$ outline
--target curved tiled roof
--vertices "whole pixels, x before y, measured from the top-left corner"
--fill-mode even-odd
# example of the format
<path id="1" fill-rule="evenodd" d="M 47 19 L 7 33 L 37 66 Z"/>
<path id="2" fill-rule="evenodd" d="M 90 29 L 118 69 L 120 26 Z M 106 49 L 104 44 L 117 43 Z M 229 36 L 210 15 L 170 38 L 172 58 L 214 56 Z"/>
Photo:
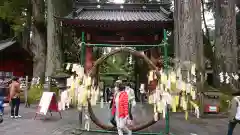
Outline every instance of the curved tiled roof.
<path id="1" fill-rule="evenodd" d="M 69 26 L 69 25 L 73 26 L 84 27 L 97 27 L 117 28 L 121 29 L 130 28 L 134 29 L 137 28 L 143 28 L 141 29 L 150 28 L 152 29 L 165 27 L 166 28 L 173 28 L 173 23 L 172 12 L 168 11 L 168 5 L 160 4 L 110 4 L 88 3 L 83 3 L 80 5 L 78 5 L 73 8 L 73 12 L 66 17 L 60 18 L 65 26 Z"/>
<path id="2" fill-rule="evenodd" d="M 109 10 L 104 9 L 100 10 L 94 10 L 90 9 L 92 10 L 84 10 L 79 13 L 75 19 L 86 20 L 90 20 L 109 21 L 168 21 L 172 20 L 168 18 L 162 11 L 158 10 L 119 10 L 115 10 L 107 9 Z"/>
<path id="3" fill-rule="evenodd" d="M 174 20 L 170 17 L 171 13 L 171 12 L 167 11 L 165 8 L 166 5 L 162 4 L 109 4 L 89 3 L 85 3 L 80 5 L 76 7 L 74 11 L 66 17 L 65 18 L 67 19 L 71 19 L 93 21 L 162 21 L 170 21 Z"/>
<path id="4" fill-rule="evenodd" d="M 9 47 L 15 43 L 16 43 L 16 41 L 12 39 L 8 39 L 6 40 L 0 41 L 0 51 L 1 51 Z"/>

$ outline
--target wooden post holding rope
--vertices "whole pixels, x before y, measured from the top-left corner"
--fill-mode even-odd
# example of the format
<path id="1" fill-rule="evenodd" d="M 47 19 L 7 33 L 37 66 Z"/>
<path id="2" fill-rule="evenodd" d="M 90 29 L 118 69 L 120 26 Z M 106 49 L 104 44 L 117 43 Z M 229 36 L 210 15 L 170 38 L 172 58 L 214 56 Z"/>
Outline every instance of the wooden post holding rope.
<path id="1" fill-rule="evenodd" d="M 30 105 L 28 101 L 28 95 L 29 85 L 28 80 L 28 76 L 26 76 L 25 81 L 25 86 L 24 95 L 25 103 L 25 107 L 28 108 L 30 107 Z"/>

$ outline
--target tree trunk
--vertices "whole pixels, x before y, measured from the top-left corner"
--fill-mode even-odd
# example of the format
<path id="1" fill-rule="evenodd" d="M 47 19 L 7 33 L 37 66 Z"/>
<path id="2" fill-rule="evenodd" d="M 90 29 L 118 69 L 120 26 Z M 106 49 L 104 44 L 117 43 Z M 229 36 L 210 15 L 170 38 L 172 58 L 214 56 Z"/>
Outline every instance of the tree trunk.
<path id="1" fill-rule="evenodd" d="M 237 61 L 237 49 L 238 51 L 236 36 L 236 20 L 235 5 L 235 1 L 231 0 L 217 0 L 216 3 L 216 10 L 215 35 L 216 39 L 215 46 L 215 61 L 214 65 L 215 71 L 214 69 L 215 77 L 214 81 L 215 80 L 214 84 L 219 87 L 219 73 L 222 72 L 226 73 L 227 72 L 230 76 L 232 72 L 233 73 L 236 73 L 238 68 Z"/>
<path id="2" fill-rule="evenodd" d="M 191 67 L 190 65 L 192 64 L 196 64 L 196 67 L 199 72 L 197 73 L 202 73 L 203 75 L 204 70 L 203 43 L 202 39 L 201 18 L 201 0 L 175 0 L 175 6 L 174 17 L 176 21 L 175 22 L 175 43 L 176 59 L 178 60 L 177 67 L 181 67 L 184 71 L 189 71 Z M 187 76 L 186 72 L 184 73 L 183 74 L 183 79 L 186 80 Z M 203 79 L 202 75 L 200 82 L 204 80 Z"/>
<path id="3" fill-rule="evenodd" d="M 33 17 L 32 34 L 32 49 L 34 57 L 33 58 L 33 76 L 36 77 L 44 77 L 46 60 L 46 35 L 45 18 L 44 19 L 45 11 L 45 5 L 44 0 L 32 0 L 33 10 L 32 8 L 33 13 Z"/>
<path id="4" fill-rule="evenodd" d="M 201 23 L 201 0 L 175 0 L 174 17 L 176 20 L 174 21 L 175 25 L 175 31 L 174 35 L 175 37 L 174 39 L 176 55 L 177 62 L 175 67 L 180 67 L 182 71 L 182 80 L 188 83 L 187 77 L 188 79 L 188 74 L 191 68 L 192 64 L 196 64 L 197 75 L 197 84 L 196 82 L 197 91 L 199 92 L 203 91 L 204 75 L 203 77 L 205 68 L 204 63 L 203 41 Z M 203 111 L 203 104 L 204 103 L 200 102 L 200 112 L 202 115 Z"/>
<path id="5" fill-rule="evenodd" d="M 176 70 L 177 69 L 179 65 L 180 51 L 179 41 L 180 33 L 180 17 L 181 5 L 181 1 L 179 0 L 174 0 L 174 49 L 176 61 L 175 66 Z"/>
<path id="6" fill-rule="evenodd" d="M 56 15 L 57 9 L 57 5 L 55 5 L 55 1 L 53 0 L 48 0 L 47 3 L 47 13 L 48 11 L 47 20 L 47 35 L 48 39 L 47 44 L 47 58 L 46 67 L 46 71 L 45 75 L 48 76 L 49 76 L 53 75 L 56 70 L 61 68 L 62 57 L 61 53 L 60 44 L 58 36 L 59 34 L 57 30 L 59 27 L 58 23 L 54 16 Z M 59 4 L 61 3 L 60 1 Z"/>
<path id="7" fill-rule="evenodd" d="M 59 17 L 65 16 L 68 13 L 70 13 L 69 10 L 72 6 L 69 1 L 63 0 L 48 0 L 47 5 L 48 12 L 47 21 L 47 35 L 48 39 L 47 44 L 47 53 L 46 72 L 45 76 L 50 76 L 56 72 L 56 70 L 60 70 L 62 68 L 63 56 L 62 51 L 63 49 L 61 45 L 61 27 L 62 27 L 60 22 L 57 21 L 56 16 Z"/>
<path id="8" fill-rule="evenodd" d="M 32 18 L 31 20 L 32 16 L 32 5 L 31 0 L 28 0 L 27 16 L 27 20 L 26 25 L 24 28 L 23 32 L 22 33 L 22 47 L 28 52 L 32 55 L 33 54 L 31 48 L 31 43 L 30 38 L 31 40 L 30 34 L 31 30 Z"/>

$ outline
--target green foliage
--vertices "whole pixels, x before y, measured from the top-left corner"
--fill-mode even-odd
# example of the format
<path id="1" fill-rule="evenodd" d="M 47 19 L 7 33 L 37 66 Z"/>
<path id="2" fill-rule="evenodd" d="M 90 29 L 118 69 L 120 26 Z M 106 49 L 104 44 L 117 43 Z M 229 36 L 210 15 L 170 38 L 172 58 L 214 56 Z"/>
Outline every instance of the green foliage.
<path id="1" fill-rule="evenodd" d="M 227 112 L 228 110 L 229 105 L 228 101 L 231 101 L 232 97 L 232 96 L 224 94 L 220 97 L 220 111 L 223 112 Z"/>
<path id="2" fill-rule="evenodd" d="M 41 97 L 44 91 L 44 88 L 42 84 L 38 84 L 40 85 L 35 85 L 31 86 L 31 87 L 28 92 L 28 100 L 29 104 L 34 104 L 39 103 L 39 102 L 41 99 Z M 53 86 L 52 88 L 51 86 L 50 92 L 55 92 L 57 99 L 59 99 L 59 89 L 57 87 Z"/>
<path id="3" fill-rule="evenodd" d="M 128 79 L 132 80 L 134 79 L 130 77 L 134 77 L 133 72 L 134 74 L 133 65 L 129 64 L 128 60 L 129 54 L 127 53 L 119 53 L 121 54 L 116 54 L 106 59 L 100 66 L 99 72 L 103 74 L 100 75 L 100 79 L 105 82 L 106 85 L 111 85 L 113 80 L 117 78 L 115 77 L 124 77 L 124 78 L 128 77 Z"/>
<path id="4" fill-rule="evenodd" d="M 122 54 L 117 54 L 108 58 L 101 66 L 100 72 L 103 73 L 117 73 L 125 75 L 134 75 L 132 74 L 133 72 L 133 65 L 129 64 L 128 59 L 129 54 L 125 53 L 120 53 Z"/>
<path id="5" fill-rule="evenodd" d="M 2 0 L 0 4 L 0 18 L 10 23 L 11 25 L 13 30 L 18 31 L 22 31 L 25 23 L 26 23 L 26 13 L 28 4 L 28 0 Z"/>
<path id="6" fill-rule="evenodd" d="M 106 59 L 100 67 L 101 68 L 100 71 L 102 73 L 115 73 L 126 74 L 128 73 L 124 70 L 124 66 L 125 66 L 127 61 L 125 56 L 122 54 L 117 54 L 115 55 L 110 57 Z"/>
<path id="7" fill-rule="evenodd" d="M 39 85 L 35 85 L 31 86 L 31 87 L 28 92 L 28 101 L 30 104 L 34 104 L 39 102 L 41 98 L 43 91 L 43 85 L 41 84 Z"/>
<path id="8" fill-rule="evenodd" d="M 62 44 L 64 45 L 62 46 L 63 52 L 63 58 L 65 62 L 69 62 L 78 63 L 80 62 L 81 48 L 79 45 L 80 41 L 81 43 L 80 39 L 79 39 L 75 37 L 75 33 L 70 30 L 72 29 L 66 28 L 63 29 L 64 34 L 63 35 L 63 39 L 64 39 Z M 76 38 L 73 38 L 74 37 Z"/>

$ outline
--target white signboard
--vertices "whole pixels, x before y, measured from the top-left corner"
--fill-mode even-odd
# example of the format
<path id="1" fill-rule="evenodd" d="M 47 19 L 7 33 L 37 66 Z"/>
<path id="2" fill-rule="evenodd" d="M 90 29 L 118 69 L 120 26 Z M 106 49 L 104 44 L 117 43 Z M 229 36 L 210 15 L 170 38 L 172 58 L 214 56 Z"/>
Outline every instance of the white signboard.
<path id="1" fill-rule="evenodd" d="M 54 94 L 54 92 L 43 92 L 39 105 L 39 108 L 38 113 L 45 115 L 47 114 L 48 110 L 49 107 Z"/>

